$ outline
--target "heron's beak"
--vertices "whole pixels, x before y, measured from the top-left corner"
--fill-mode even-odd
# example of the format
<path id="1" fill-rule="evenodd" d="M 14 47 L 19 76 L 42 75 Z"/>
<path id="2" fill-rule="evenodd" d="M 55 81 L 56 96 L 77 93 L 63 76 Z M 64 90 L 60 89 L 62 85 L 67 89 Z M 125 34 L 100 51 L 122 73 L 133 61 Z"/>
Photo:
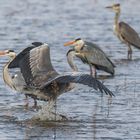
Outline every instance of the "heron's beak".
<path id="1" fill-rule="evenodd" d="M 75 43 L 75 39 L 74 41 L 70 41 L 65 43 L 64 46 L 69 46 L 74 44 Z"/>
<path id="2" fill-rule="evenodd" d="M 108 6 L 104 8 L 112 9 L 114 7 L 110 6 Z"/>
<path id="3" fill-rule="evenodd" d="M 5 51 L 0 51 L 0 56 L 3 56 L 7 54 Z"/>

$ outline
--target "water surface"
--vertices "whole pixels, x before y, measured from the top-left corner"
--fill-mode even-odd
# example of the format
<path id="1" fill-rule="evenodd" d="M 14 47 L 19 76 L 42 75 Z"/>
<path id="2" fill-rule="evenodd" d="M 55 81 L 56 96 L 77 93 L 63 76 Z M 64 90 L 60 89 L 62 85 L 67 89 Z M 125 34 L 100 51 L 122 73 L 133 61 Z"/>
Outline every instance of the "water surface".
<path id="1" fill-rule="evenodd" d="M 61 73 L 71 70 L 67 63 L 65 54 L 69 48 L 65 48 L 63 45 L 65 42 L 78 37 L 82 37 L 86 40 L 99 44 L 100 46 L 108 55 L 116 65 L 116 73 L 114 78 L 105 79 L 104 84 L 115 93 L 116 97 L 111 100 L 105 95 L 103 96 L 98 92 L 92 89 L 82 85 L 79 85 L 73 90 L 58 97 L 56 111 L 62 114 L 68 116 L 69 120 L 64 122 L 50 122 L 42 123 L 27 121 L 25 120 L 32 117 L 37 112 L 31 108 L 34 102 L 30 99 L 30 109 L 28 110 L 24 109 L 25 101 L 25 96 L 17 93 L 6 86 L 1 77 L 0 82 L 1 85 L 0 90 L 0 133 L 1 139 L 39 139 L 43 140 L 50 139 L 63 140 L 67 139 L 86 140 L 84 139 L 93 140 L 131 140 L 140 139 L 140 82 L 140 54 L 139 50 L 135 49 L 134 48 L 133 59 L 130 63 L 126 59 L 127 53 L 127 47 L 118 40 L 113 34 L 112 29 L 114 14 L 106 9 L 104 7 L 113 3 L 113 0 L 106 1 L 106 0 L 98 1 L 100 0 L 76 0 L 72 1 L 62 0 L 57 1 L 55 0 L 26 0 L 22 1 L 16 0 L 8 1 L 10 0 L 0 0 L 0 50 L 9 49 L 14 49 L 17 53 L 34 41 L 40 41 L 48 43 L 51 49 L 51 59 L 55 69 Z M 138 0 L 120 1 L 122 0 L 116 2 L 121 2 L 122 6 L 122 11 L 121 19 L 125 21 L 135 28 L 139 34 L 140 32 L 139 24 L 140 22 L 140 3 Z M 89 70 L 88 66 L 83 64 L 79 61 L 75 61 L 81 71 L 88 72 Z M 6 58 L 0 58 L 0 75 L 2 78 L 2 66 L 9 60 Z M 100 74 L 107 74 L 98 72 Z M 39 102 L 40 105 L 43 102 Z"/>

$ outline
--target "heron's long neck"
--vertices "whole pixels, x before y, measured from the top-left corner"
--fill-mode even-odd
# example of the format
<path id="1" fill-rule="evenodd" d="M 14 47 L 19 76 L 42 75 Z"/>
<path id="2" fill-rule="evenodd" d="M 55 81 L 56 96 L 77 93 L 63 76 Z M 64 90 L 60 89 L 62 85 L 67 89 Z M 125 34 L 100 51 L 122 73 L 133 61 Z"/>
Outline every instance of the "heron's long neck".
<path id="1" fill-rule="evenodd" d="M 8 63 L 4 66 L 3 73 L 3 77 L 4 81 L 7 85 L 13 89 L 15 89 L 12 78 L 11 77 L 9 72 L 8 67 L 10 63 L 15 57 L 12 57 Z"/>
<path id="2" fill-rule="evenodd" d="M 74 50 L 70 50 L 67 54 L 67 60 L 69 65 L 70 65 L 74 72 L 77 71 L 78 71 L 78 69 L 76 65 L 75 65 L 73 61 L 75 60 L 73 60 L 76 55 L 75 51 Z"/>
<path id="3" fill-rule="evenodd" d="M 114 20 L 114 29 L 116 33 L 119 29 L 119 23 L 120 11 L 119 11 L 117 12 L 116 12 Z"/>

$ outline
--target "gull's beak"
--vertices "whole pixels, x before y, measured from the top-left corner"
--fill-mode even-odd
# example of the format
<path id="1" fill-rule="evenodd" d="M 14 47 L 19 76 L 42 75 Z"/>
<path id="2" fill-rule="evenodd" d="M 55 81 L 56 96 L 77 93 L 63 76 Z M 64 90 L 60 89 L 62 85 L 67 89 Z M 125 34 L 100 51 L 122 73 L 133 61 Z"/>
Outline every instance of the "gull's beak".
<path id="1" fill-rule="evenodd" d="M 104 8 L 112 9 L 114 7 L 110 6 L 108 6 Z"/>
<path id="2" fill-rule="evenodd" d="M 75 43 L 75 39 L 74 41 L 70 41 L 65 43 L 64 46 L 70 46 L 74 44 Z"/>
<path id="3" fill-rule="evenodd" d="M 0 56 L 3 56 L 7 54 L 6 51 L 0 51 Z"/>

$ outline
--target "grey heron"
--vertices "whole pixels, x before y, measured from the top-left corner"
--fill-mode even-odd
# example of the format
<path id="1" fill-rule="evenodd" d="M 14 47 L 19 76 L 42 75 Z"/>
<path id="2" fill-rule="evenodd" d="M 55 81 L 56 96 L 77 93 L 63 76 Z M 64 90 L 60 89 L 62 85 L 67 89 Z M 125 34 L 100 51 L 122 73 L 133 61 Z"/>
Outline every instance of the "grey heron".
<path id="1" fill-rule="evenodd" d="M 123 22 L 119 22 L 120 13 L 121 9 L 120 8 L 120 4 L 114 4 L 111 6 L 107 6 L 106 8 L 112 9 L 115 13 L 114 23 L 113 27 L 115 35 L 124 43 L 128 46 L 128 52 L 127 57 L 130 61 L 132 58 L 132 50 L 131 45 L 137 48 L 138 49 L 140 49 L 140 38 L 137 32 L 130 26 L 127 23 Z"/>
<path id="2" fill-rule="evenodd" d="M 19 54 L 17 57 L 16 54 L 13 50 L 6 50 L 2 52 L 0 52 L 0 56 L 4 56 L 6 55 L 10 57 L 10 61 L 4 66 L 3 71 L 3 79 L 6 84 L 7 85 L 12 89 L 25 94 L 27 100 L 27 96 L 28 97 L 26 93 L 28 93 L 27 88 L 26 89 L 27 85 L 23 77 L 21 72 L 19 71 L 15 72 L 15 74 L 11 76 L 10 72 L 9 74 L 9 69 L 8 67 L 13 59 L 19 59 L 23 58 L 20 56 L 19 58 Z M 38 46 L 41 45 L 40 42 L 33 42 L 31 46 L 22 51 L 21 55 L 22 53 L 22 57 L 25 53 L 26 52 L 33 48 Z M 37 102 L 34 98 L 34 106 L 36 109 L 37 105 Z M 28 106 L 28 102 L 25 106 L 27 107 Z M 12 68 L 16 68 L 14 67 L 9 67 Z M 19 68 L 18 66 L 15 67 Z M 15 62 L 17 62 L 16 60 Z"/>
<path id="3" fill-rule="evenodd" d="M 11 57 L 10 63 L 8 63 L 6 67 L 9 68 L 13 68 L 19 67 L 20 69 L 26 84 L 25 88 L 27 91 L 26 93 L 32 97 L 36 99 L 41 100 L 48 101 L 48 105 L 52 104 L 51 105 L 51 107 L 47 107 L 49 111 L 54 103 L 54 102 L 57 98 L 57 97 L 63 93 L 70 91 L 73 87 L 73 83 L 77 83 L 81 84 L 86 85 L 100 91 L 102 93 L 106 93 L 107 95 L 114 96 L 114 94 L 104 85 L 98 80 L 91 76 L 87 74 L 80 73 L 74 72 L 76 73 L 68 73 L 60 74 L 53 68 L 50 57 L 50 50 L 47 44 L 43 43 L 39 46 L 38 47 L 34 47 L 30 49 L 27 48 L 25 49 L 15 57 L 13 57 L 13 52 L 9 51 L 2 51 L 1 50 L 0 55 L 7 55 Z M 7 79 L 5 80 L 13 81 L 12 80 L 8 73 Z M 10 85 L 14 86 L 12 81 L 10 83 Z M 21 59 L 16 59 L 19 58 Z"/>
<path id="4" fill-rule="evenodd" d="M 115 65 L 113 63 L 107 56 L 100 48 L 98 45 L 90 42 L 85 41 L 80 38 L 79 38 L 72 41 L 70 41 L 64 44 L 64 46 L 74 46 L 74 48 L 68 51 L 67 56 L 68 63 L 69 63 L 73 70 L 77 71 L 78 69 L 74 63 L 71 61 L 73 61 L 73 57 L 75 56 L 81 59 L 83 63 L 85 63 L 89 65 L 90 67 L 90 74 L 96 77 L 96 69 L 105 71 L 106 72 L 112 74 L 110 75 L 114 75 L 115 70 L 114 69 Z"/>

